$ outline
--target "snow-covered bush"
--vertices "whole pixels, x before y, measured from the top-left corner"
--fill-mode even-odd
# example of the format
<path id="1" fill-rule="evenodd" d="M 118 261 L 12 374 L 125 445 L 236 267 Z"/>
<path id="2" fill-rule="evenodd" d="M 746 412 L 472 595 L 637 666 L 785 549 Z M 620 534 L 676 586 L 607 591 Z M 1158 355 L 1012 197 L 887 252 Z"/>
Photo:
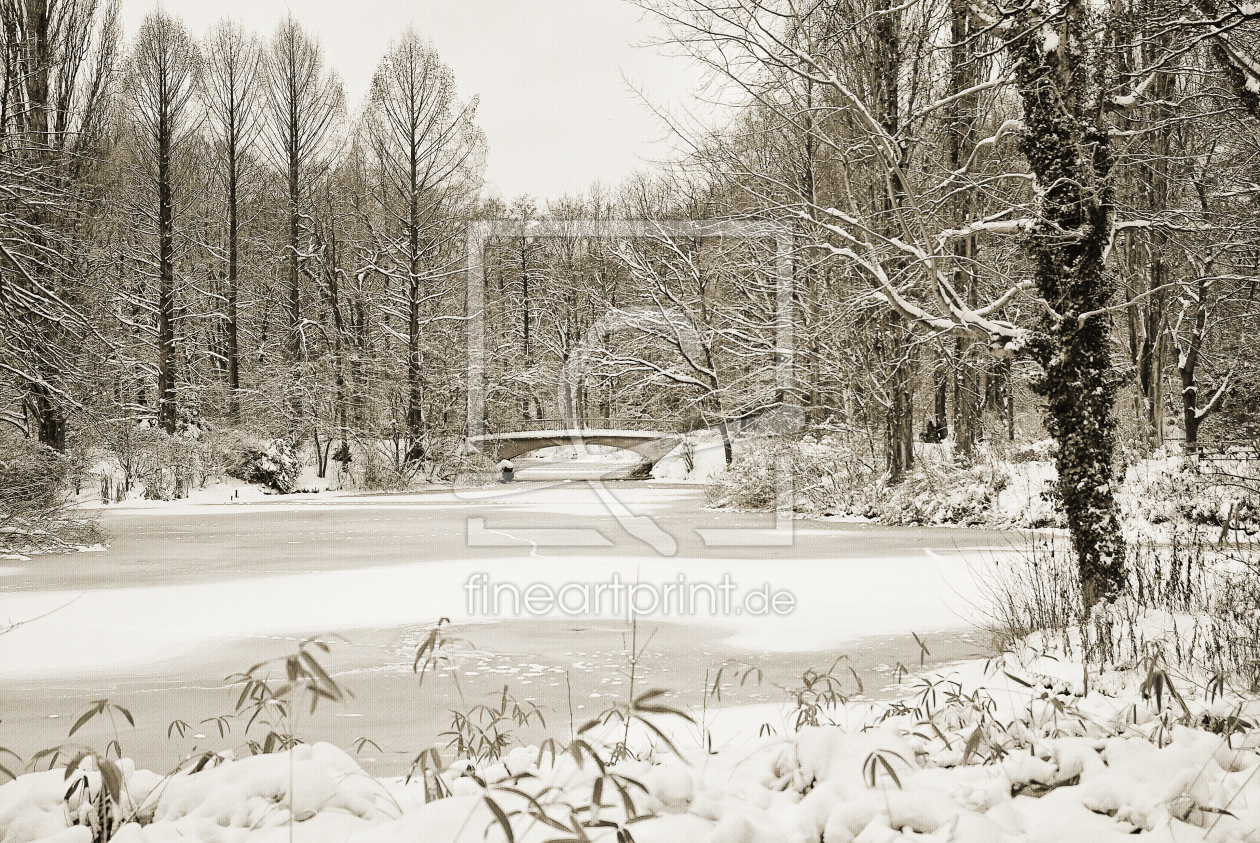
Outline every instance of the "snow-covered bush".
<path id="1" fill-rule="evenodd" d="M 1252 536 L 1260 530 L 1260 464 L 1242 460 L 1208 460 L 1165 454 L 1159 454 L 1129 467 L 1117 497 L 1125 523 L 1133 531 L 1162 535 L 1159 525 L 1198 525 L 1221 528 L 1231 527 Z"/>
<path id="2" fill-rule="evenodd" d="M 93 521 L 70 511 L 72 459 L 49 447 L 7 431 L 0 431 L 0 550 L 27 551 L 93 543 L 99 539 Z"/>
<path id="3" fill-rule="evenodd" d="M 1058 451 L 1058 444 L 1052 439 L 1045 439 L 1034 442 L 1018 444 L 1010 450 L 1009 460 L 1016 463 L 1029 462 L 1047 462 L 1053 460 Z"/>
<path id="4" fill-rule="evenodd" d="M 431 482 L 454 483 L 458 485 L 473 485 L 492 481 L 495 477 L 494 467 L 489 458 L 468 444 L 462 436 L 441 436 L 433 438 L 426 454 L 423 468 L 426 479 Z"/>
<path id="5" fill-rule="evenodd" d="M 62 496 L 69 465 L 68 459 L 53 449 L 35 441 L 5 431 L 0 433 L 0 512 L 12 515 L 21 515 L 48 509 L 56 505 Z"/>
<path id="6" fill-rule="evenodd" d="M 835 439 L 828 437 L 820 440 L 809 436 L 801 438 L 772 437 L 742 443 L 731 465 L 715 476 L 707 491 L 708 505 L 748 510 L 774 509 L 783 481 L 791 479 L 796 511 L 807 513 L 848 512 L 864 509 L 868 501 L 867 489 L 876 475 L 861 457 Z"/>
<path id="7" fill-rule="evenodd" d="M 151 500 L 171 500 L 187 497 L 190 490 L 204 480 L 208 464 L 200 439 L 201 431 L 194 426 L 172 435 L 146 421 L 121 420 L 103 425 L 96 435 L 117 472 L 110 472 L 122 497 L 138 486 L 142 489 L 144 497 Z"/>
<path id="8" fill-rule="evenodd" d="M 994 520 L 997 496 L 1006 486 L 1006 474 L 994 466 L 982 465 L 955 467 L 945 462 L 932 465 L 919 465 L 909 471 L 899 484 L 881 487 L 875 500 L 864 514 L 888 524 L 954 524 L 966 526 L 984 525 Z"/>
<path id="9" fill-rule="evenodd" d="M 979 525 L 1002 519 L 995 512 L 995 501 L 1008 482 L 1006 473 L 995 464 L 956 465 L 946 459 L 922 460 L 896 486 L 887 483 L 877 456 L 857 445 L 835 437 L 805 437 L 797 439 L 775 438 L 748 443 L 741 447 L 733 464 L 715 478 L 708 491 L 709 505 L 754 510 L 773 509 L 783 481 L 791 479 L 796 512 L 858 515 L 890 524 L 946 524 Z"/>
<path id="10" fill-rule="evenodd" d="M 261 447 L 247 445 L 232 455 L 226 471 L 228 475 L 248 482 L 260 484 L 285 494 L 293 491 L 302 468 L 301 462 L 292 443 L 284 439 L 273 439 Z"/>
<path id="11" fill-rule="evenodd" d="M 418 468 L 404 463 L 400 466 L 392 454 L 387 453 L 392 442 L 381 443 L 366 441 L 361 444 L 361 456 L 356 460 L 345 465 L 345 474 L 350 486 L 356 489 L 367 491 L 396 491 L 408 488 Z"/>

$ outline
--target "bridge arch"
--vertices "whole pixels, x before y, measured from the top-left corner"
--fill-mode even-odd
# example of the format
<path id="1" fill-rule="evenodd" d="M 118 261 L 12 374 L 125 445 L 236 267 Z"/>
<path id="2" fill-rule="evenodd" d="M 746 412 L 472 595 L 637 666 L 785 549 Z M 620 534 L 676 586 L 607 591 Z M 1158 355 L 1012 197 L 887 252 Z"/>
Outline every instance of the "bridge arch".
<path id="1" fill-rule="evenodd" d="M 542 448 L 584 444 L 609 446 L 632 451 L 640 455 L 647 463 L 654 465 L 676 447 L 682 440 L 682 434 L 655 430 L 566 428 L 556 420 L 532 420 L 536 422 L 551 422 L 551 429 L 546 429 L 487 434 L 469 437 L 469 443 L 487 455 L 495 455 L 503 459 L 511 459 Z"/>

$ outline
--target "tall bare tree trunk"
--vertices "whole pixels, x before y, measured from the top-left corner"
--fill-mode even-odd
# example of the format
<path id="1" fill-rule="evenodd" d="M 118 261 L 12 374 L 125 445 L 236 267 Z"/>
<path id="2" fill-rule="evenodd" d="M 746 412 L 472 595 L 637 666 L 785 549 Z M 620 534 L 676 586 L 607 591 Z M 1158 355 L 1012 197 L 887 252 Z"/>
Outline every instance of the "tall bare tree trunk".
<path id="1" fill-rule="evenodd" d="M 948 93 L 957 97 L 948 107 L 948 125 L 946 129 L 946 165 L 952 173 L 961 171 L 975 147 L 975 126 L 978 118 L 979 104 L 978 95 L 958 96 L 975 85 L 983 71 L 981 49 L 977 43 L 978 34 L 972 31 L 970 11 L 965 0 L 950 0 L 951 45 L 948 52 L 949 68 Z M 955 418 L 954 453 L 964 461 L 971 461 L 979 437 L 983 402 L 981 361 L 970 335 L 959 337 L 956 343 L 954 393 Z M 956 242 L 953 249 L 953 286 L 966 300 L 970 308 L 978 304 L 976 268 L 978 244 L 973 234 Z M 974 217 L 974 192 L 959 191 L 958 199 L 954 204 L 960 225 Z"/>
<path id="2" fill-rule="evenodd" d="M 238 24 L 224 20 L 213 29 L 205 44 L 205 67 L 202 79 L 208 116 L 223 144 L 223 170 L 226 183 L 227 241 L 227 257 L 225 301 L 226 368 L 229 397 L 228 416 L 233 425 L 241 422 L 240 391 L 240 342 L 239 319 L 241 221 L 240 216 L 242 181 L 247 154 L 256 136 L 257 97 L 260 56 L 257 39 L 246 34 Z"/>
<path id="3" fill-rule="evenodd" d="M 226 297 L 227 370 L 229 393 L 229 419 L 234 424 L 240 424 L 240 365 L 238 301 L 239 291 L 239 273 L 238 269 L 239 253 L 238 181 L 234 165 L 230 165 L 233 171 L 229 183 L 229 255 Z M 235 149 L 231 158 L 235 161 Z"/>
<path id="4" fill-rule="evenodd" d="M 408 246 L 408 302 L 407 386 L 408 390 L 407 423 L 408 451 L 409 455 L 416 449 L 424 430 L 423 407 L 423 367 L 420 325 L 420 304 L 424 295 L 419 254 L 420 242 L 419 196 L 421 188 L 419 171 L 418 126 L 413 125 L 411 133 L 412 141 L 409 159 Z"/>
<path id="5" fill-rule="evenodd" d="M 279 24 L 266 53 L 267 95 L 269 106 L 269 131 L 266 135 L 273 157 L 285 181 L 287 206 L 284 252 L 284 307 L 289 323 L 285 352 L 296 382 L 307 359 L 302 327 L 300 279 L 304 260 L 301 239 L 308 200 L 326 173 L 328 145 L 336 119 L 344 111 L 344 91 L 338 78 L 325 71 L 323 53 L 317 41 L 305 32 L 293 17 L 289 16 Z M 305 411 L 299 390 L 294 389 L 290 402 L 291 424 L 294 432 L 301 429 Z"/>
<path id="6" fill-rule="evenodd" d="M 157 308 L 157 422 L 168 433 L 174 433 L 178 416 L 176 332 L 176 157 L 183 150 L 193 130 L 192 101 L 201 54 L 180 22 L 163 12 L 155 10 L 144 18 L 132 50 L 130 84 L 130 117 L 136 129 L 137 144 L 135 166 L 156 218 Z"/>
<path id="7" fill-rule="evenodd" d="M 172 133 L 171 118 L 164 107 L 158 118 L 157 154 L 158 158 L 158 226 L 159 248 L 158 345 L 158 424 L 169 434 L 175 431 L 177 411 L 177 398 L 175 386 L 176 358 L 174 320 L 175 314 L 174 253 L 174 213 L 172 189 Z"/>
<path id="8" fill-rule="evenodd" d="M 913 465 L 914 451 L 913 397 L 914 359 L 908 324 L 898 314 L 890 314 L 886 319 L 892 370 L 889 380 L 890 399 L 886 417 L 887 466 L 890 483 L 898 483 Z M 899 146 L 899 155 L 904 159 L 906 147 L 900 136 L 900 94 L 899 77 L 902 60 L 900 36 L 901 15 L 893 10 L 889 0 L 876 0 L 873 50 L 875 67 L 877 117 L 889 137 L 895 139 Z M 905 188 L 894 174 L 891 186 L 883 191 L 883 226 L 892 236 L 896 233 L 898 208 L 904 200 Z"/>

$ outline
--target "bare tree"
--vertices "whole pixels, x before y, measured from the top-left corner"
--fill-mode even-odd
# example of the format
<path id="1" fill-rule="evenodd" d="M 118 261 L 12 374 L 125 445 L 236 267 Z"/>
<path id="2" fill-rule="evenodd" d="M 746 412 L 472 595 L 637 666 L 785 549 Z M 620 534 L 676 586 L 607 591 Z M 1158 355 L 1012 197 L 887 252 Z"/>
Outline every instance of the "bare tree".
<path id="1" fill-rule="evenodd" d="M 153 254 L 157 283 L 156 329 L 157 355 L 157 416 L 159 425 L 171 434 L 175 429 L 177 412 L 176 377 L 176 214 L 186 197 L 176 196 L 180 180 L 177 170 L 198 127 L 195 98 L 201 53 L 181 23 L 164 12 L 155 10 L 144 18 L 133 46 L 129 76 L 129 115 L 134 131 L 133 167 L 144 194 L 139 208 L 152 225 L 157 243 Z"/>
<path id="2" fill-rule="evenodd" d="M 234 422 L 240 422 L 240 391 L 239 266 L 241 230 L 242 192 L 250 167 L 252 147 L 256 139 L 259 117 L 258 100 L 260 49 L 256 38 L 244 32 L 239 24 L 224 19 L 212 29 L 204 44 L 205 66 L 203 85 L 205 104 L 213 137 L 212 150 L 216 156 L 226 209 L 226 266 L 224 278 L 227 385 L 230 391 L 229 415 Z"/>
<path id="3" fill-rule="evenodd" d="M 0 4 L 0 59 L 3 63 L 0 97 L 0 292 L 0 370 L 15 380 L 24 399 L 21 419 L 8 414 L 3 417 L 57 450 L 65 450 L 67 416 L 79 403 L 75 395 L 84 377 L 80 362 L 85 338 L 94 333 L 75 263 L 82 257 L 90 224 L 83 202 L 93 197 L 94 186 L 88 176 L 108 142 L 109 106 L 120 36 L 117 3 L 94 0 L 3 0 Z"/>
<path id="4" fill-rule="evenodd" d="M 478 100 L 462 104 L 456 98 L 454 74 L 441 60 L 434 48 L 408 27 L 382 59 L 374 75 L 367 126 L 370 147 L 377 166 L 382 191 L 378 198 L 384 217 L 383 232 L 401 289 L 401 314 L 405 327 L 407 398 L 406 417 L 407 453 L 415 455 L 424 427 L 424 310 L 446 292 L 456 267 L 442 256 L 454 257 L 457 252 L 447 248 L 460 233 L 450 220 L 468 212 L 467 204 L 479 187 L 484 148 L 483 137 L 473 124 Z"/>
<path id="5" fill-rule="evenodd" d="M 317 181 L 327 175 L 334 150 L 332 144 L 338 119 L 343 115 L 345 106 L 343 86 L 336 74 L 325 70 L 323 51 L 317 40 L 303 29 L 290 15 L 278 27 L 267 46 L 264 58 L 266 81 L 265 141 L 274 162 L 280 170 L 285 188 L 286 222 L 283 238 L 285 303 L 289 320 L 287 350 L 289 361 L 296 364 L 303 356 L 300 278 L 304 256 L 302 235 Z"/>

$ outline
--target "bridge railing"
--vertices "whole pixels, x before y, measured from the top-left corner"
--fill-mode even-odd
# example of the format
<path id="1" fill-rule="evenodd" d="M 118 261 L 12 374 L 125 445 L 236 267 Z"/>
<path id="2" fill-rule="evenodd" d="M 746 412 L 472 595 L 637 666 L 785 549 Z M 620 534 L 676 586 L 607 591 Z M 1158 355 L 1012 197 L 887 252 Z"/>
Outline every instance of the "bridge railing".
<path id="1" fill-rule="evenodd" d="M 656 419 L 630 418 L 597 418 L 570 420 L 554 418 L 550 419 L 523 419 L 505 423 L 495 430 L 487 433 L 510 433 L 575 429 L 582 430 L 630 430 L 673 431 L 678 425 L 676 421 Z"/>

